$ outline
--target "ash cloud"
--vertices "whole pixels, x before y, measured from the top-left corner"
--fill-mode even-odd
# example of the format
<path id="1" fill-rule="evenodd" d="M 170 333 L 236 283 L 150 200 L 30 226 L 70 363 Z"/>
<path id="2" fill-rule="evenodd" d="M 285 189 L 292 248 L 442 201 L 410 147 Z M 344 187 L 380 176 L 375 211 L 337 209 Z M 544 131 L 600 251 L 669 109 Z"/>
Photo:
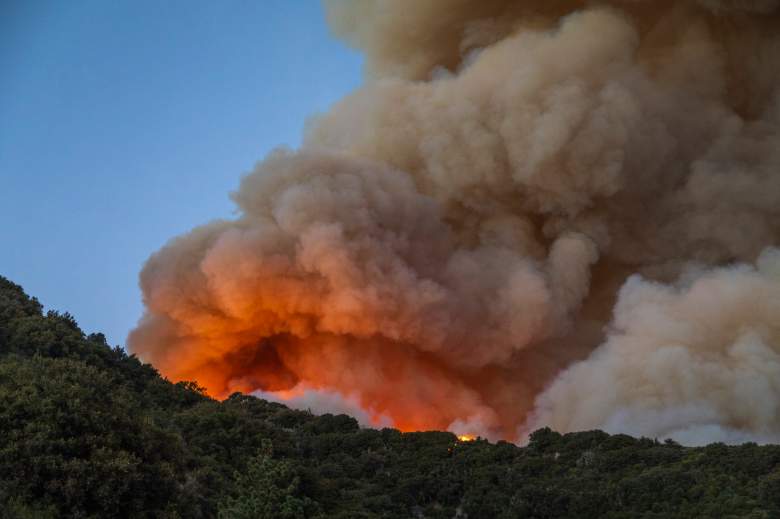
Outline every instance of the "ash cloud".
<path id="1" fill-rule="evenodd" d="M 780 395 L 769 367 L 780 348 L 776 251 L 780 222 L 780 17 L 776 1 L 699 1 L 534 2 L 429 0 L 413 3 L 360 0 L 327 3 L 329 21 L 340 35 L 367 54 L 367 84 L 310 122 L 301 150 L 276 150 L 244 178 L 233 196 L 240 212 L 236 220 L 212 222 L 172 241 L 150 258 L 140 276 L 147 312 L 129 338 L 130 349 L 174 379 L 196 379 L 217 396 L 240 391 L 284 392 L 302 384 L 310 390 L 350 395 L 351 401 L 407 430 L 445 428 L 495 438 L 522 439 L 531 426 L 550 425 L 562 431 L 596 427 L 694 442 L 704 437 L 730 440 L 774 438 L 780 431 L 771 406 Z"/>

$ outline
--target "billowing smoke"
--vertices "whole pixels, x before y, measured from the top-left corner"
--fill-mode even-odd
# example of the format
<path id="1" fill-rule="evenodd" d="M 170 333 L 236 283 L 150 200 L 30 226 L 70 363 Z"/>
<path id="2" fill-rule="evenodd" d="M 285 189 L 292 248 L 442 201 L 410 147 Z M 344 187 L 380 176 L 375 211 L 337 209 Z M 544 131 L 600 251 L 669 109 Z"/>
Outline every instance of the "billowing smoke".
<path id="1" fill-rule="evenodd" d="M 570 367 L 537 399 L 539 409 L 529 425 L 549 425 L 560 430 L 579 430 L 599 427 L 607 430 L 678 438 L 690 444 L 753 438 L 780 441 L 780 319 L 780 249 L 768 249 L 759 257 L 756 269 L 744 265 L 711 270 L 693 269 L 672 286 L 650 282 L 637 276 L 629 279 L 621 289 L 606 342 L 587 359 Z"/>
<path id="2" fill-rule="evenodd" d="M 212 222 L 172 241 L 149 259 L 140 276 L 147 312 L 129 338 L 129 347 L 172 379 L 196 379 L 217 397 L 240 391 L 302 399 L 303 404 L 360 406 L 363 421 L 411 430 L 435 428 L 519 440 L 533 427 L 548 425 L 563 431 L 590 428 L 676 438 L 688 442 L 780 438 L 780 254 L 776 250 L 780 229 L 780 3 L 774 0 L 672 1 L 342 0 L 327 4 L 329 21 L 338 33 L 367 54 L 367 84 L 310 122 L 301 150 L 276 150 L 244 178 L 233 196 L 240 212 L 236 220 Z"/>

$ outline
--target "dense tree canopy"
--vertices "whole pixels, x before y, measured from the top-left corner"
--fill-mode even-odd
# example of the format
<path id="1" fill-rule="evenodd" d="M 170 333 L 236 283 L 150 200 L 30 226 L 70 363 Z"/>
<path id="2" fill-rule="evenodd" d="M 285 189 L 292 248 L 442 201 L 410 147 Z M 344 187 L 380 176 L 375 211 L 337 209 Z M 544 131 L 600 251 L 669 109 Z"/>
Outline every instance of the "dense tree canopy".
<path id="1" fill-rule="evenodd" d="M 700 449 L 594 431 L 561 435 L 548 429 L 536 431 L 527 447 L 485 441 L 461 442 L 446 432 L 404 433 L 391 429 L 362 429 L 350 416 L 314 415 L 237 393 L 221 403 L 208 398 L 195 383 L 171 383 L 122 349 L 109 347 L 101 334 L 84 335 L 70 314 L 42 313 L 41 305 L 8 280 L 0 277 L 0 518 L 101 518 L 124 517 L 177 518 L 485 518 L 780 518 L 780 446 L 714 444 Z"/>

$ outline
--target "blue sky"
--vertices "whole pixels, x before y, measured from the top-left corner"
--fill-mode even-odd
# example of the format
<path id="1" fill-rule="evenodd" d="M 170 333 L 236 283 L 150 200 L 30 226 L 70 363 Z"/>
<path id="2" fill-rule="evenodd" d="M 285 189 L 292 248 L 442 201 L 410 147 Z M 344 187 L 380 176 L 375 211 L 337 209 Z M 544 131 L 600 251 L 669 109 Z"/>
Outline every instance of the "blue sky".
<path id="1" fill-rule="evenodd" d="M 48 307 L 73 313 L 85 332 L 104 331 L 112 344 L 122 344 L 142 312 L 138 273 L 146 258 L 173 236 L 209 220 L 234 214 L 228 195 L 242 176 L 275 145 L 298 146 L 306 116 L 322 111 L 360 84 L 362 57 L 330 36 L 319 3 L 312 0 L 215 1 L 199 0 L 74 0 L 9 0 L 0 5 L 0 218 L 0 273 L 18 283 Z"/>

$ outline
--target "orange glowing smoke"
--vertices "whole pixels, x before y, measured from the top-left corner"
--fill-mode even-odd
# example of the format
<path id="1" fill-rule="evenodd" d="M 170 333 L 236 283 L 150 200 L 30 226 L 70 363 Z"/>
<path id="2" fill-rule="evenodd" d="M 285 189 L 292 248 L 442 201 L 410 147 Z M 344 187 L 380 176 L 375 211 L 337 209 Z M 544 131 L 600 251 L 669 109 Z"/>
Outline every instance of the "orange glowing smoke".
<path id="1" fill-rule="evenodd" d="M 548 262 L 528 260 L 518 253 L 491 247 L 468 251 L 459 249 L 452 231 L 444 223 L 437 204 L 417 191 L 407 175 L 370 162 L 319 152 L 273 154 L 254 174 L 246 177 L 236 198 L 245 214 L 238 222 L 214 222 L 168 244 L 148 261 L 140 278 L 148 311 L 128 340 L 132 349 L 173 380 L 194 379 L 219 398 L 236 391 L 288 392 L 301 383 L 314 390 L 331 390 L 357 400 L 370 414 L 388 417 L 401 430 L 445 429 L 466 424 L 494 437 L 512 438 L 545 381 L 564 364 L 555 354 L 528 347 L 534 338 L 546 338 L 568 315 L 550 307 L 567 284 L 566 299 L 573 303 L 588 275 L 559 280 L 558 271 L 571 261 L 592 261 L 592 247 L 584 237 L 564 236 L 554 242 Z M 570 346 L 567 356 L 578 350 Z"/>
<path id="2" fill-rule="evenodd" d="M 193 352 L 190 356 L 180 355 L 167 359 L 159 359 L 154 363 L 165 375 L 174 380 L 197 380 L 214 397 L 223 398 L 235 391 L 250 393 L 258 390 L 272 393 L 280 401 L 293 401 L 302 395 L 304 386 L 311 390 L 335 390 L 344 395 L 355 396 L 361 408 L 369 414 L 370 423 L 376 426 L 383 424 L 383 418 L 391 418 L 391 425 L 403 431 L 446 430 L 457 420 L 465 418 L 475 419 L 480 428 L 496 437 L 514 438 L 516 429 L 527 408 L 522 406 L 522 396 L 526 391 L 524 385 L 513 381 L 516 375 L 506 370 L 493 367 L 464 373 L 448 366 L 432 355 L 416 352 L 411 347 L 380 340 L 359 340 L 327 335 L 316 335 L 301 339 L 286 335 L 263 340 L 257 344 L 246 346 L 221 343 L 231 353 L 218 359 L 202 358 L 199 353 L 213 350 L 207 346 L 190 343 L 179 351 Z M 501 400 L 504 391 L 516 393 Z M 526 407 L 532 403 L 530 394 L 525 401 Z"/>

